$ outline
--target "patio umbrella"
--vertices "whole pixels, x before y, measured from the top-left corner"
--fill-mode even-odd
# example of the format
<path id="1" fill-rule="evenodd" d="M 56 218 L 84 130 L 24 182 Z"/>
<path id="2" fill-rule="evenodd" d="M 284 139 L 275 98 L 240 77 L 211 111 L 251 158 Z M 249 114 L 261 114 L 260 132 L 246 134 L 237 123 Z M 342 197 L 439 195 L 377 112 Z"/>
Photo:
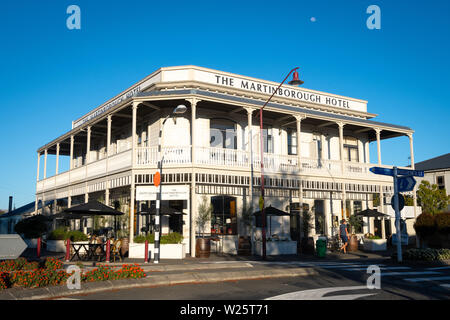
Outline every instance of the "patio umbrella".
<path id="1" fill-rule="evenodd" d="M 270 215 L 270 219 L 269 232 L 271 235 L 271 217 L 274 216 L 291 216 L 291 214 L 287 212 L 281 210 L 271 206 L 269 206 L 264 209 L 266 217 Z M 256 218 L 262 221 L 262 212 L 261 210 L 254 213 L 253 214 Z"/>
<path id="2" fill-rule="evenodd" d="M 101 216 L 106 215 L 115 216 L 119 216 L 125 214 L 100 202 L 95 200 L 91 200 L 86 203 L 82 204 L 69 208 L 65 209 L 63 213 L 70 213 L 73 217 L 64 216 L 68 219 L 81 219 L 86 217 Z M 116 223 L 114 223 L 114 228 L 116 233 Z"/>
<path id="3" fill-rule="evenodd" d="M 373 217 L 384 217 L 389 215 L 385 214 L 384 214 L 376 210 L 372 209 L 366 209 L 364 210 L 359 212 L 355 214 L 356 216 Z"/>

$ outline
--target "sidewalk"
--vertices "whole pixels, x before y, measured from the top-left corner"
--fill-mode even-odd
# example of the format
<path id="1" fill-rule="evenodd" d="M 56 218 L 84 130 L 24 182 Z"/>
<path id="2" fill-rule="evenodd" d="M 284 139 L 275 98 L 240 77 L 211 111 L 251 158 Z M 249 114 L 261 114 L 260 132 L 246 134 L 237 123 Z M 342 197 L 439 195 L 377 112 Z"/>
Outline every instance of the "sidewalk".
<path id="1" fill-rule="evenodd" d="M 295 265 L 288 262 L 324 262 L 355 261 L 390 260 L 390 256 L 358 251 L 346 254 L 330 253 L 324 259 L 313 255 L 297 255 L 269 256 L 264 260 L 258 256 L 251 256 L 221 255 L 211 254 L 210 258 L 195 258 L 188 256 L 184 259 L 180 260 L 163 259 L 157 265 L 152 261 L 144 264 L 143 259 L 132 259 L 126 258 L 121 262 L 117 261 L 107 264 L 112 267 L 119 267 L 125 264 L 138 263 L 147 274 L 147 278 L 96 282 L 90 283 L 81 283 L 81 290 L 71 290 L 64 286 L 51 286 L 43 288 L 28 289 L 20 288 L 13 288 L 0 291 L 0 300 L 45 299 L 53 299 L 59 297 L 91 293 L 108 290 L 116 290 L 137 287 L 149 287 L 192 283 L 203 283 L 284 277 L 292 277 L 315 276 L 319 274 L 316 268 Z M 105 262 L 82 262 L 85 272 L 99 264 L 106 264 Z M 53 254 L 49 252 L 43 252 L 41 259 L 48 256 L 61 258 L 61 254 Z M 76 262 L 64 263 L 64 268 L 78 263 Z M 27 258 L 31 258 L 30 251 Z"/>

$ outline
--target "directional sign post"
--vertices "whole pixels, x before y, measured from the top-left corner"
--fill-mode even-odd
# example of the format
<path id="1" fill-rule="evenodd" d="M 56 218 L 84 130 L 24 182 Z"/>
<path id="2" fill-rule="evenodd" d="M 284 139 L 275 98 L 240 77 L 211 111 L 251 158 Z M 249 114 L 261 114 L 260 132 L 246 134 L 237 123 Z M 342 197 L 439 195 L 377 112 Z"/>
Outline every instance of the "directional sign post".
<path id="1" fill-rule="evenodd" d="M 404 198 L 401 204 L 400 201 L 400 197 L 404 197 L 398 193 L 401 192 L 413 191 L 416 182 L 413 176 L 424 177 L 424 171 L 413 170 L 405 169 L 398 169 L 395 165 L 393 169 L 387 168 L 377 167 L 373 167 L 368 170 L 375 174 L 392 176 L 394 184 L 394 195 L 391 201 L 391 205 L 392 205 L 395 211 L 395 223 L 398 237 L 397 242 L 397 256 L 398 262 L 402 262 L 401 240 L 400 219 L 400 212 L 403 208 L 404 204 Z"/>
<path id="2" fill-rule="evenodd" d="M 0 236 L 0 260 L 7 259 L 17 259 L 23 252 L 27 248 L 27 244 L 23 240 L 18 234 L 5 234 Z"/>

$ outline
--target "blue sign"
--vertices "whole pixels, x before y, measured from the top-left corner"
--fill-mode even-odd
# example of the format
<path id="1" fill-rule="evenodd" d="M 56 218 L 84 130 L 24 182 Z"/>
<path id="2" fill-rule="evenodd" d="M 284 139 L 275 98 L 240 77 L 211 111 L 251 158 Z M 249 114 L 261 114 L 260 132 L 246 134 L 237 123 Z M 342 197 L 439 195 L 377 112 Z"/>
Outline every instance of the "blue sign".
<path id="1" fill-rule="evenodd" d="M 405 169 L 397 169 L 397 175 L 404 175 L 411 176 L 424 177 L 424 171 L 413 170 Z"/>
<path id="2" fill-rule="evenodd" d="M 399 177 L 397 180 L 398 190 L 399 192 L 403 192 L 412 191 L 413 190 L 416 183 L 416 180 L 411 176 L 403 176 L 405 177 Z"/>
<path id="3" fill-rule="evenodd" d="M 373 167 L 369 169 L 372 173 L 376 174 L 383 175 L 393 176 L 394 174 L 393 169 L 378 167 Z"/>

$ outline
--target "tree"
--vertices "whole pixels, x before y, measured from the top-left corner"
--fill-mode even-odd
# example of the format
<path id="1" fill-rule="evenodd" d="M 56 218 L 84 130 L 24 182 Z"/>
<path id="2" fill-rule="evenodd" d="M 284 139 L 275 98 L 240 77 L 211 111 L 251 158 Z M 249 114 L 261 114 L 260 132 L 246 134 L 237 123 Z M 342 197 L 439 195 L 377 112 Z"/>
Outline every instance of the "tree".
<path id="1" fill-rule="evenodd" d="M 196 224 L 198 225 L 200 234 L 201 232 L 203 237 L 204 230 L 206 223 L 210 221 L 211 220 L 211 216 L 213 209 L 212 204 L 208 202 L 208 200 L 206 196 L 202 196 L 202 201 L 200 204 L 198 208 L 198 213 L 196 219 Z"/>
<path id="2" fill-rule="evenodd" d="M 418 204 L 422 207 L 422 211 L 427 213 L 434 214 L 441 212 L 446 209 L 450 202 L 450 196 L 447 196 L 445 189 L 439 189 L 436 184 L 431 184 L 427 180 L 422 180 L 417 192 L 417 196 Z"/>

